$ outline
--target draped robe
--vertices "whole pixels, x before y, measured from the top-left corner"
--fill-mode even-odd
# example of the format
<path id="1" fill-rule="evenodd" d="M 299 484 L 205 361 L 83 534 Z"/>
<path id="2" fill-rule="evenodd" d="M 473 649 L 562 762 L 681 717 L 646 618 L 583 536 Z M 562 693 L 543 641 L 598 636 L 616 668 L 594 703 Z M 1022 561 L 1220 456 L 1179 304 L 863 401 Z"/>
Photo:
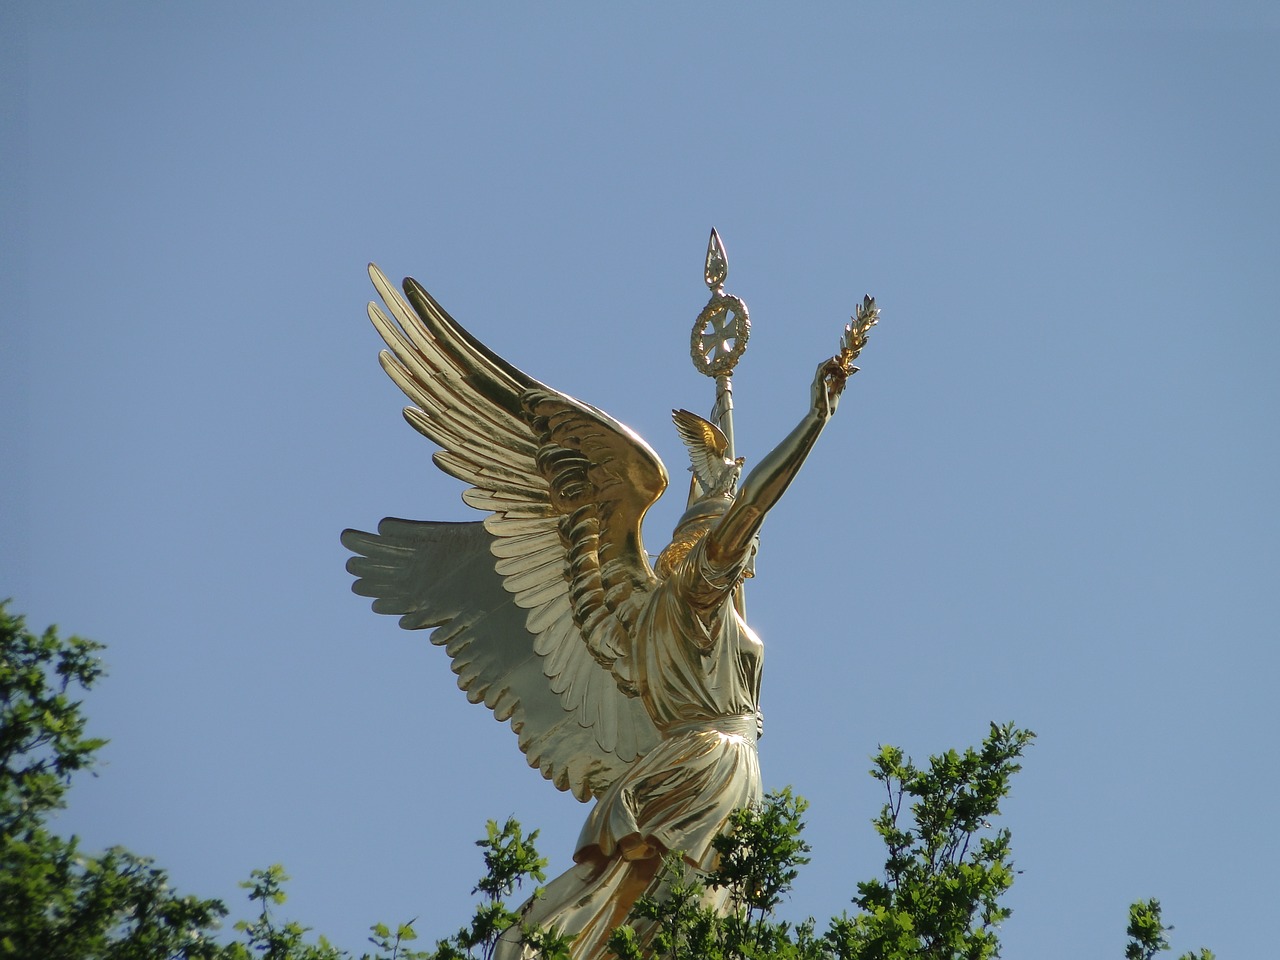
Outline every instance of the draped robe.
<path id="1" fill-rule="evenodd" d="M 763 646 L 733 606 L 733 588 L 740 582 L 747 556 L 719 568 L 706 557 L 705 536 L 670 575 L 653 589 L 635 623 L 632 654 L 641 699 L 663 739 L 600 795 L 579 836 L 574 865 L 522 909 L 522 922 L 577 935 L 570 952 L 576 960 L 601 956 L 612 929 L 625 921 L 635 899 L 658 883 L 653 876 L 657 858 L 679 851 L 688 870 L 710 871 L 716 865 L 712 839 L 723 831 L 733 810 L 756 803 L 763 797 L 757 750 Z M 515 929 L 504 936 L 495 960 L 516 960 L 525 954 Z M 710 893 L 708 904 L 721 906 L 725 897 Z"/>

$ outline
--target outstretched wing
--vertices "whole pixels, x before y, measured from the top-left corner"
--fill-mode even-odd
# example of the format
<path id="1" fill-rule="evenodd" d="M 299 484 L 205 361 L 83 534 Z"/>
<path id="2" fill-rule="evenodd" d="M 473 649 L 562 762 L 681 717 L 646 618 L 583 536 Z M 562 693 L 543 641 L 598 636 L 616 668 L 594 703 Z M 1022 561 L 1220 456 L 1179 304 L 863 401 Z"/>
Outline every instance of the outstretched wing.
<path id="1" fill-rule="evenodd" d="M 526 615 L 494 569 L 493 538 L 480 523 L 434 523 L 387 518 L 379 523 L 377 534 L 346 530 L 341 542 L 358 555 L 348 560 L 347 569 L 359 578 L 352 587 L 356 594 L 373 598 L 375 612 L 400 616 L 400 625 L 407 629 L 433 628 L 431 642 L 444 647 L 469 701 L 486 705 L 499 720 L 508 720 L 528 761 L 561 789 L 572 790 L 582 800 L 606 788 L 628 764 L 651 745 L 652 727 L 639 700 L 618 696 L 614 699 L 619 735 L 612 752 L 601 749 L 594 728 L 581 726 L 575 713 L 565 710 L 558 696 L 550 695 L 543 657 L 537 654 L 525 625 Z"/>
<path id="2" fill-rule="evenodd" d="M 436 627 L 432 640 L 445 646 L 469 698 L 485 701 L 500 719 L 509 718 L 530 761 L 555 783 L 584 800 L 608 786 L 621 770 L 657 741 L 657 734 L 634 694 L 628 628 L 654 579 L 640 541 L 640 521 L 666 485 L 666 473 L 658 457 L 637 435 L 600 411 L 542 385 L 494 355 L 459 326 L 415 280 L 405 280 L 405 299 L 372 264 L 369 273 L 391 316 L 371 302 L 368 314 L 389 348 L 379 355 L 383 367 L 414 404 L 403 411 L 411 425 L 443 448 L 432 458 L 444 471 L 472 485 L 462 495 L 467 504 L 489 513 L 482 526 L 460 525 L 471 532 L 443 534 L 441 525 L 407 526 L 408 521 L 384 521 L 378 535 L 349 533 L 343 539 L 359 556 L 350 561 L 357 592 L 376 597 L 375 611 L 401 613 L 403 627 Z"/>

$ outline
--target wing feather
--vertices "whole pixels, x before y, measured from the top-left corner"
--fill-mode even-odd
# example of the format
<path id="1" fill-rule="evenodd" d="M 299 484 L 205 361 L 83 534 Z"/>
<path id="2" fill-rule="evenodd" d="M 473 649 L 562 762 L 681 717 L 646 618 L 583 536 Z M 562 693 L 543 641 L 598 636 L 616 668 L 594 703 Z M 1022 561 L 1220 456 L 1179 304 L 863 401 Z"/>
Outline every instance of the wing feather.
<path id="1" fill-rule="evenodd" d="M 492 551 L 497 558 L 523 557 L 535 551 L 556 549 L 560 544 L 559 531 L 544 531 L 531 534 L 515 535 L 494 540 Z"/>
<path id="2" fill-rule="evenodd" d="M 657 741 L 657 732 L 615 665 L 630 652 L 626 630 L 653 578 L 638 535 L 642 517 L 666 485 L 666 473 L 656 455 L 639 437 L 604 413 L 538 383 L 488 350 L 453 320 L 415 280 L 405 280 L 403 297 L 373 264 L 369 275 L 386 308 L 370 303 L 368 316 L 388 347 L 378 355 L 381 366 L 411 402 L 403 414 L 412 427 L 442 448 L 432 458 L 440 469 L 470 485 L 463 493 L 464 502 L 489 514 L 481 524 L 431 524 L 387 518 L 374 535 L 347 530 L 342 541 L 357 554 L 349 563 L 356 593 L 374 598 L 374 610 L 399 615 L 403 628 L 432 628 L 431 642 L 444 646 L 468 699 L 486 704 L 499 719 L 509 720 L 530 763 L 561 788 L 587 800 Z"/>
<path id="3" fill-rule="evenodd" d="M 401 614 L 401 625 L 411 629 L 434 628 L 430 640 L 446 649 L 459 685 L 471 702 L 484 703 L 499 720 L 509 721 L 530 764 L 558 786 L 585 800 L 605 789 L 633 761 L 656 742 L 656 734 L 639 700 L 618 695 L 613 702 L 596 696 L 596 680 L 584 666 L 605 673 L 588 655 L 575 658 L 562 652 L 584 647 L 564 601 L 560 616 L 535 639 L 525 627 L 525 615 L 492 566 L 490 548 L 493 538 L 480 523 L 431 523 L 387 518 L 380 523 L 377 534 L 346 530 L 341 540 L 354 554 L 347 569 L 356 576 L 355 593 L 386 599 L 387 611 Z M 549 679 L 544 670 L 548 658 L 533 648 L 544 644 L 566 660 L 563 678 Z M 576 711 L 567 711 L 560 695 L 547 696 L 553 682 L 576 704 Z"/>
<path id="4" fill-rule="evenodd" d="M 554 516 L 554 511 L 550 504 L 536 501 L 531 498 L 524 500 L 505 496 L 500 492 L 487 490 L 479 487 L 473 487 L 463 492 L 463 501 L 478 510 L 500 513 L 514 519 L 536 519 Z"/>
<path id="5" fill-rule="evenodd" d="M 672 419 L 690 454 L 693 473 L 704 490 L 714 489 L 724 468 L 724 460 L 728 451 L 728 440 L 724 433 L 713 423 L 689 411 L 681 409 L 672 411 Z"/>

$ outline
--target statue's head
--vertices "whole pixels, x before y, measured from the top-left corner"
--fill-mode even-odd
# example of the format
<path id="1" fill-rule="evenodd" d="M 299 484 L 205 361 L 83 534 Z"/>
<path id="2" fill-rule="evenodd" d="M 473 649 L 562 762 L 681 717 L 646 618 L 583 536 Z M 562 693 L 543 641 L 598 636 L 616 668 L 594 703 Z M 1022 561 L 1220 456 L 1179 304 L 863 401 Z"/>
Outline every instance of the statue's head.
<path id="1" fill-rule="evenodd" d="M 671 543 L 659 554 L 655 571 L 662 580 L 669 577 L 699 541 L 709 532 L 732 505 L 733 497 L 721 494 L 710 494 L 695 500 L 687 509 L 674 529 Z"/>

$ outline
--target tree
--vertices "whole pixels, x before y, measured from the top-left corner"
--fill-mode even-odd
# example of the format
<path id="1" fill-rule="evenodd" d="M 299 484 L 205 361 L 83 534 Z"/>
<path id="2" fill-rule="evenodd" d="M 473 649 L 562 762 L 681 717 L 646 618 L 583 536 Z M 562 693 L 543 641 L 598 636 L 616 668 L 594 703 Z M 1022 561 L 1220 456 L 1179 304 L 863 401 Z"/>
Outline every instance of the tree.
<path id="1" fill-rule="evenodd" d="M 213 958 L 221 949 L 206 936 L 227 911 L 221 902 L 172 893 L 165 873 L 144 858 L 117 847 L 93 857 L 82 852 L 76 837 L 64 839 L 49 833 L 45 818 L 63 806 L 71 774 L 89 767 L 104 740 L 88 737 L 80 702 L 72 698 L 77 688 L 88 690 L 103 672 L 96 655 L 102 646 L 75 636 L 63 641 L 52 626 L 39 636 L 27 630 L 23 618 L 9 614 L 6 603 L 0 603 L 0 803 L 0 956 L 57 960 L 99 957 L 111 960 L 149 960 L 162 957 Z"/>
<path id="2" fill-rule="evenodd" d="M 1153 960 L 1159 952 L 1170 949 L 1170 945 L 1164 935 L 1174 928 L 1163 924 L 1161 906 L 1157 899 L 1135 901 L 1130 907 L 1127 934 L 1130 940 L 1125 953 L 1126 960 Z M 1214 960 L 1214 954 L 1205 947 L 1197 951 L 1182 954 L 1178 960 Z"/>
<path id="3" fill-rule="evenodd" d="M 999 956 L 998 925 L 1011 914 L 999 901 L 1014 881 L 1009 831 L 992 825 L 1033 734 L 1010 724 L 993 724 L 979 748 L 941 753 L 920 769 L 896 747 L 881 747 L 870 774 L 885 786 L 886 801 L 872 823 L 887 848 L 883 876 L 858 884 L 854 912 L 832 919 L 821 935 L 813 918 L 794 924 L 774 917 L 811 848 L 802 837 L 805 801 L 788 790 L 771 793 L 759 807 L 735 812 L 728 833 L 715 840 L 719 866 L 709 875 L 691 878 L 678 856 L 669 861 L 656 892 L 638 900 L 632 917 L 653 934 L 645 942 L 629 924 L 616 930 L 611 945 L 621 960 L 981 960 Z M 177 894 L 153 862 L 117 847 L 92 856 L 81 851 L 77 837 L 61 838 L 47 830 L 47 816 L 64 806 L 71 774 L 90 768 L 104 740 L 89 737 L 77 690 L 88 690 L 102 675 L 98 644 L 73 636 L 63 640 L 52 626 L 38 636 L 0 602 L 0 957 L 63 960 L 353 960 L 323 937 L 308 943 L 306 927 L 276 917 L 288 878 L 279 864 L 253 872 L 243 886 L 258 915 L 234 926 L 241 939 L 224 940 L 217 929 L 228 908 L 219 900 Z M 546 863 L 514 818 L 500 827 L 491 821 L 481 841 L 486 872 L 472 892 L 482 895 L 470 923 L 429 950 L 413 950 L 414 923 L 373 925 L 368 960 L 490 960 L 500 935 L 520 922 L 509 902 L 523 882 L 540 883 Z M 1125 960 L 1152 960 L 1169 946 L 1158 900 L 1131 905 Z M 565 960 L 570 940 L 557 932 L 520 927 L 523 938 L 544 960 Z M 729 912 L 722 916 L 703 905 L 707 888 L 729 890 Z M 1179 960 L 1213 960 L 1203 949 Z"/>
<path id="4" fill-rule="evenodd" d="M 639 942 L 631 929 L 620 930 L 612 943 L 622 960 L 651 955 L 678 960 L 771 957 L 834 960 L 984 960 L 998 955 L 997 926 L 1010 915 L 998 899 L 1013 883 L 1009 830 L 991 828 L 1022 753 L 1035 735 L 1012 724 L 993 725 L 979 750 L 951 751 L 931 758 L 927 769 L 919 769 L 896 747 L 882 747 L 870 774 L 885 785 L 888 799 L 873 822 L 887 849 L 884 878 L 858 883 L 857 912 L 834 918 L 820 937 L 813 918 L 794 926 L 770 919 L 807 857 L 808 845 L 800 839 L 805 802 L 786 791 L 769 795 L 759 809 L 738 811 L 729 833 L 716 842 L 721 864 L 705 883 L 730 890 L 731 914 L 722 918 L 698 907 L 698 886 L 674 882 L 664 899 L 644 898 L 635 907 L 639 918 L 659 921 L 660 932 L 649 945 Z"/>
<path id="5" fill-rule="evenodd" d="M 223 901 L 178 894 L 171 888 L 167 874 L 148 860 L 117 846 L 94 856 L 81 851 L 78 837 L 59 838 L 48 829 L 47 817 L 65 806 L 71 775 L 92 767 L 96 753 L 107 741 L 86 735 L 87 721 L 77 692 L 89 690 L 104 673 L 98 657 L 103 645 L 74 636 L 62 638 L 53 626 L 38 635 L 27 629 L 24 618 L 10 613 L 7 601 L 0 602 L 0 958 L 63 960 L 350 960 L 351 954 L 332 945 L 322 936 L 308 943 L 306 927 L 277 917 L 274 910 L 285 902 L 286 874 L 280 864 L 253 871 L 243 886 L 258 916 L 234 925 L 241 938 L 222 943 L 218 925 L 228 912 Z M 502 902 L 527 875 L 540 880 L 543 861 L 513 819 L 500 829 L 492 824 L 484 841 L 487 875 L 476 888 L 488 896 L 470 930 L 440 945 L 438 956 L 462 956 L 474 946 L 490 944 L 515 918 Z M 419 960 L 429 954 L 408 949 L 416 935 L 411 922 L 392 930 L 382 923 L 371 927 L 374 952 L 362 954 L 362 960 Z M 550 958 L 562 946 L 552 937 L 542 937 Z"/>

